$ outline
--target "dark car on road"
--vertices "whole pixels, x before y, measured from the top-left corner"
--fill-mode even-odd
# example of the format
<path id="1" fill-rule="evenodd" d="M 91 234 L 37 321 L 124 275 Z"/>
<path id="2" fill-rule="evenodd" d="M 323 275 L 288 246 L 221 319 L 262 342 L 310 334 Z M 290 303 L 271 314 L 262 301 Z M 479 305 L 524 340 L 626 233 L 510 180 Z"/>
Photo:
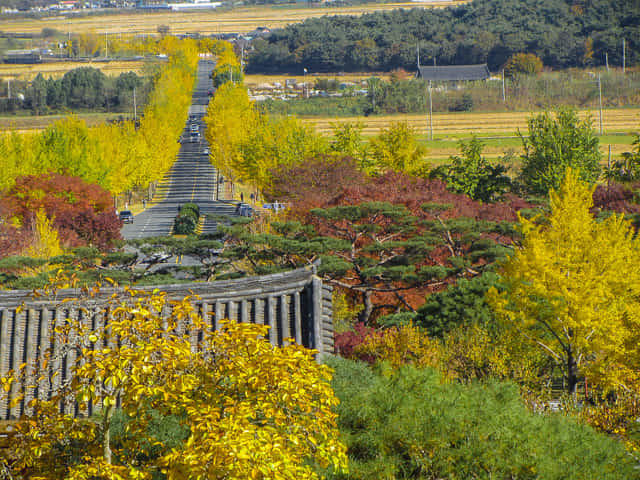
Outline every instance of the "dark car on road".
<path id="1" fill-rule="evenodd" d="M 132 223 L 134 222 L 134 218 L 132 212 L 128 210 L 124 210 L 119 213 L 119 217 L 122 222 L 125 223 Z"/>
<path id="2" fill-rule="evenodd" d="M 240 216 L 247 217 L 251 217 L 254 215 L 254 211 L 252 207 L 249 205 L 245 203 L 239 203 L 236 208 L 236 214 Z"/>

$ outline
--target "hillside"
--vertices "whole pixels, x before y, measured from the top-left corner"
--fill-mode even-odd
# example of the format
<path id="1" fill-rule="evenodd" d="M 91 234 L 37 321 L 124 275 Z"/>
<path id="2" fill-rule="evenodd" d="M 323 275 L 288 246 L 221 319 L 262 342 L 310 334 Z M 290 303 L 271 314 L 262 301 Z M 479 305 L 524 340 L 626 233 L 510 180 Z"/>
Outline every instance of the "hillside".
<path id="1" fill-rule="evenodd" d="M 640 59 L 640 3 L 620 0 L 475 0 L 467 4 L 443 9 L 399 9 L 388 12 L 376 12 L 357 17 L 331 16 L 310 19 L 274 32 L 268 39 L 261 39 L 252 43 L 253 50 L 249 58 L 247 72 L 298 72 L 306 68 L 311 72 L 364 71 L 388 71 L 399 68 L 414 69 L 416 64 L 416 46 L 420 47 L 422 64 L 431 63 L 435 57 L 439 65 L 456 64 L 487 63 L 492 71 L 499 70 L 513 53 L 528 52 L 538 55 L 547 67 L 562 68 L 605 64 L 605 52 L 611 65 L 622 65 L 622 39 L 626 38 L 626 65 L 637 64 Z"/>

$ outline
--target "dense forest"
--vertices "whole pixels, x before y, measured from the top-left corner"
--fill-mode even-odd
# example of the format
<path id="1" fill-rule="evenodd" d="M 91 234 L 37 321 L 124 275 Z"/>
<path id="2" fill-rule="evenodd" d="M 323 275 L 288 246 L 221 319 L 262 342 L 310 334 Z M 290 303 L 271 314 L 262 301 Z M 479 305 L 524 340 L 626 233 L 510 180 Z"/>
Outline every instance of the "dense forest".
<path id="1" fill-rule="evenodd" d="M 622 39 L 626 39 L 626 65 L 637 64 L 640 57 L 640 2 L 621 0 L 475 0 L 467 4 L 443 9 L 405 9 L 367 14 L 360 17 L 335 16 L 310 19 L 274 32 L 270 37 L 253 41 L 247 72 L 302 72 L 304 67 L 311 72 L 362 71 L 388 71 L 399 68 L 415 69 L 418 45 L 422 64 L 431 64 L 435 59 L 440 65 L 486 63 L 492 71 L 500 70 L 511 55 L 521 52 L 533 53 L 542 59 L 546 67 L 561 68 L 606 64 L 605 54 L 611 65 L 622 65 Z"/>
<path id="2" fill-rule="evenodd" d="M 0 112 L 12 112 L 19 109 L 30 109 L 33 114 L 40 115 L 48 113 L 66 111 L 76 111 L 84 109 L 120 112 L 133 109 L 133 90 L 137 89 L 137 101 L 139 106 L 144 103 L 152 85 L 149 78 L 142 77 L 133 72 L 122 73 L 117 77 L 108 77 L 98 69 L 90 67 L 82 67 L 68 71 L 63 77 L 58 79 L 51 77 L 45 78 L 40 72 L 26 89 L 24 95 L 0 100 Z"/>

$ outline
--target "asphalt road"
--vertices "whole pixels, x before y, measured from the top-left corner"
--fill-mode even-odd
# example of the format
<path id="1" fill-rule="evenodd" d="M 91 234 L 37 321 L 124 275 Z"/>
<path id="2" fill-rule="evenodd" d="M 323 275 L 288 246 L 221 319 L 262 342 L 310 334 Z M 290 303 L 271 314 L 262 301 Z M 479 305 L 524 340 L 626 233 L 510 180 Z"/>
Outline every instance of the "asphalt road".
<path id="1" fill-rule="evenodd" d="M 235 204 L 217 201 L 216 187 L 218 180 L 218 171 L 211 165 L 208 154 L 204 152 L 208 145 L 204 137 L 205 125 L 203 120 L 209 100 L 208 92 L 212 87 L 210 75 L 215 65 L 211 60 L 199 61 L 196 83 L 189 112 L 190 119 L 185 126 L 181 139 L 181 147 L 176 161 L 155 195 L 164 195 L 164 200 L 136 215 L 133 224 L 125 224 L 121 231 L 123 237 L 127 239 L 169 235 L 175 218 L 182 204 L 189 202 L 198 203 L 202 215 L 212 214 L 221 215 L 235 215 Z M 202 234 L 215 231 L 216 223 L 208 220 L 203 226 Z M 197 124 L 200 138 L 192 138 L 191 124 Z"/>

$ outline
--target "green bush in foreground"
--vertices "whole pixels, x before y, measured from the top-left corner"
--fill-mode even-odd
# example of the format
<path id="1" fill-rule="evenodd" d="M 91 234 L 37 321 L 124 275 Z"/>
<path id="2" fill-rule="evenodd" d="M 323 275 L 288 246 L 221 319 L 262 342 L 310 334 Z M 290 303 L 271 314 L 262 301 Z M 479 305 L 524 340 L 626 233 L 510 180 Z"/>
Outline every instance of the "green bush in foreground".
<path id="1" fill-rule="evenodd" d="M 175 218 L 174 222 L 173 233 L 180 235 L 189 235 L 194 233 L 197 225 L 197 221 L 190 215 L 184 215 L 180 214 Z"/>
<path id="2" fill-rule="evenodd" d="M 340 430 L 348 447 L 350 474 L 327 474 L 330 479 L 561 479 L 630 479 L 640 477 L 621 443 L 560 414 L 538 414 L 528 411 L 521 402 L 516 386 L 498 382 L 471 385 L 443 384 L 437 372 L 406 367 L 393 372 L 383 367 L 371 368 L 364 364 L 334 357 L 327 362 L 335 369 L 333 388 L 341 402 L 338 409 Z"/>
<path id="3" fill-rule="evenodd" d="M 198 205 L 194 203 L 187 203 L 183 205 L 182 206 L 180 210 L 180 215 L 187 215 L 191 216 L 197 221 L 200 215 L 200 210 Z"/>

